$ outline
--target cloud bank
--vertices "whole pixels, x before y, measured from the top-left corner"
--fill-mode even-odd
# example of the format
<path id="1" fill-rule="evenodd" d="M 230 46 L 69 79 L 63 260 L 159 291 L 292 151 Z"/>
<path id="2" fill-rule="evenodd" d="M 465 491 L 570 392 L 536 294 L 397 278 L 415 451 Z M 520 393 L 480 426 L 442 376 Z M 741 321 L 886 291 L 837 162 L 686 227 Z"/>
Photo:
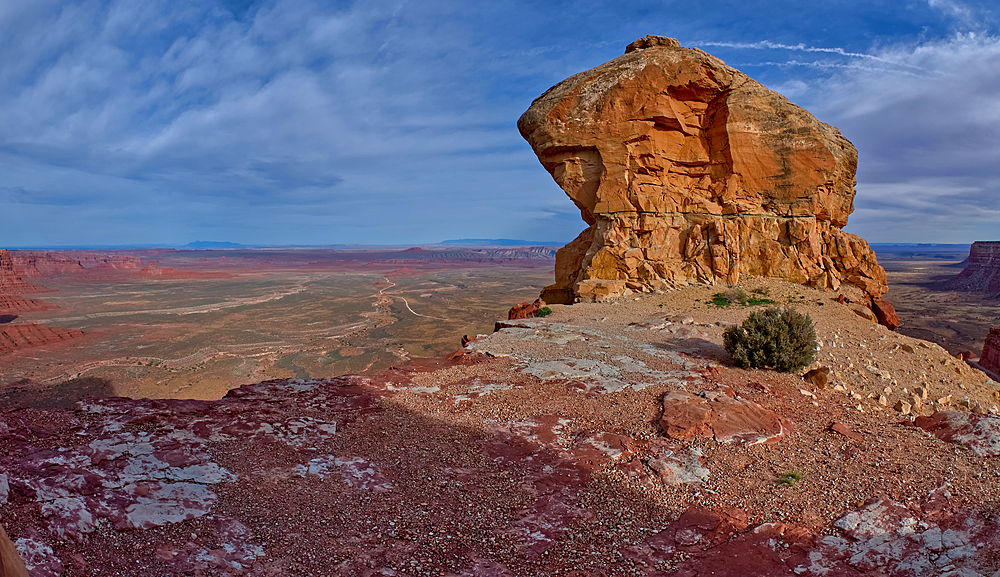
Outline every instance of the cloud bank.
<path id="1" fill-rule="evenodd" d="M 840 128 L 860 148 L 859 192 L 849 229 L 873 241 L 963 242 L 996 236 L 1000 223 L 996 153 L 1000 122 L 1000 45 L 988 3 L 931 0 L 902 11 L 853 0 L 846 6 L 771 0 L 766 11 L 727 0 L 698 5 L 676 1 L 537 3 L 509 0 L 483 5 L 446 0 L 413 3 L 385 0 L 358 2 L 204 0 L 41 0 L 0 6 L 0 246 L 155 243 L 182 244 L 197 239 L 259 244 L 424 243 L 451 238 L 520 238 L 567 241 L 585 227 L 575 209 L 537 162 L 513 125 L 532 100 L 555 82 L 619 55 L 628 42 L 649 33 L 677 36 L 685 46 L 702 46 Z"/>

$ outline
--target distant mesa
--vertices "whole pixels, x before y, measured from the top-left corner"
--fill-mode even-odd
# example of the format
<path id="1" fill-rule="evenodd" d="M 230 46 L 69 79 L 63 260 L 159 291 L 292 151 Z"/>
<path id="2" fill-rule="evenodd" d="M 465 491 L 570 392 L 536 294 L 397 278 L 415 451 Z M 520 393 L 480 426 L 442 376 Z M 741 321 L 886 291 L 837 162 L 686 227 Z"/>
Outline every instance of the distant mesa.
<path id="1" fill-rule="evenodd" d="M 964 270 L 947 284 L 948 288 L 955 290 L 973 292 L 988 292 L 993 293 L 1000 297 L 1000 241 L 977 241 L 972 244 Z"/>
<path id="2" fill-rule="evenodd" d="M 24 281 L 16 272 L 13 259 L 8 250 L 4 249 L 0 249 L 0 294 L 15 295 L 43 292 L 50 292 L 50 290 Z"/>
<path id="3" fill-rule="evenodd" d="M 217 241 L 196 241 L 187 244 L 184 248 L 203 249 L 211 249 L 234 248 L 246 248 L 246 245 L 231 242 Z"/>
<path id="4" fill-rule="evenodd" d="M 837 129 L 816 120 L 811 114 L 702 50 L 682 48 L 675 39 L 648 36 L 629 45 L 625 55 L 559 83 L 534 101 L 518 122 L 518 128 L 545 167 L 580 210 L 588 228 L 556 254 L 556 282 L 544 290 L 541 297 L 550 304 L 599 299 L 635 291 L 656 291 L 691 282 L 737 284 L 741 274 L 774 277 L 819 288 L 837 289 L 845 281 L 877 298 L 887 290 L 885 273 L 865 239 L 842 231 L 853 208 L 857 151 Z"/>
<path id="5" fill-rule="evenodd" d="M 6 249 L 0 249 L 0 326 L 0 354 L 14 349 L 40 345 L 74 338 L 84 335 L 82 331 L 48 327 L 35 324 L 9 324 L 18 318 L 18 313 L 43 311 L 59 307 L 40 300 L 22 298 L 19 293 L 46 292 L 50 290 L 26 282 L 15 272 L 14 259 Z"/>

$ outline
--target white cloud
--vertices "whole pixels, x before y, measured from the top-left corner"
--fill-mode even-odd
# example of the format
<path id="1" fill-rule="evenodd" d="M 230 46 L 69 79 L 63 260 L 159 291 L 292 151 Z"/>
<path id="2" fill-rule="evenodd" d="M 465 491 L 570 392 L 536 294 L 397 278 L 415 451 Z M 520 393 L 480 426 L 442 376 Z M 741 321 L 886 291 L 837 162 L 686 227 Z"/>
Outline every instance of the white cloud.
<path id="1" fill-rule="evenodd" d="M 878 206 L 877 218 L 859 214 L 852 218 L 852 229 L 873 241 L 938 239 L 943 235 L 968 241 L 997 237 L 1000 232 L 1000 163 L 996 162 L 1000 143 L 1000 41 L 998 37 L 967 33 L 942 41 L 888 48 L 879 54 L 925 71 L 918 75 L 887 71 L 850 69 L 813 84 L 810 109 L 823 120 L 837 126 L 859 149 L 859 193 L 855 204 L 861 208 Z M 887 238 L 891 233 L 906 237 Z"/>

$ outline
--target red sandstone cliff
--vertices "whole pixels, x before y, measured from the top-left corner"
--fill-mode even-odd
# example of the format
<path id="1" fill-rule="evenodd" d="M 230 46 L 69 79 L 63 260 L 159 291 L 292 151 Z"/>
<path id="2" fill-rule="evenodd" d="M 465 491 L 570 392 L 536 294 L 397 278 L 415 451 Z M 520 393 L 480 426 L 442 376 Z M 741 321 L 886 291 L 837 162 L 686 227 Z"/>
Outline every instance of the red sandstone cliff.
<path id="1" fill-rule="evenodd" d="M 949 282 L 950 289 L 974 292 L 991 292 L 1000 295 L 1000 241 L 976 241 L 971 247 L 966 267 L 962 272 Z"/>
<path id="2" fill-rule="evenodd" d="M 1000 374 L 1000 328 L 992 328 L 986 339 L 981 357 L 978 362 L 981 367 L 996 374 Z"/>
<path id="3" fill-rule="evenodd" d="M 41 292 L 47 292 L 50 290 L 26 282 L 17 274 L 12 257 L 8 250 L 4 249 L 0 249 L 0 294 L 16 295 L 21 294 Z"/>

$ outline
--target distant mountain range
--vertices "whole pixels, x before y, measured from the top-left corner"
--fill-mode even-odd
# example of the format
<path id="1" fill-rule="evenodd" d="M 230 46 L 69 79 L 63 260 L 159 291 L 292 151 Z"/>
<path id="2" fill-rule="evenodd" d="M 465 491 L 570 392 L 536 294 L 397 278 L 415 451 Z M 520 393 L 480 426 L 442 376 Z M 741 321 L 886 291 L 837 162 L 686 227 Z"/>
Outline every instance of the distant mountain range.
<path id="1" fill-rule="evenodd" d="M 564 241 L 531 241 L 512 239 L 453 239 L 443 241 L 439 244 L 446 245 L 475 246 L 561 246 L 567 243 Z"/>
<path id="2" fill-rule="evenodd" d="M 196 241 L 184 245 L 185 248 L 202 249 L 236 248 L 247 248 L 249 245 L 238 244 L 240 243 L 213 241 Z"/>

